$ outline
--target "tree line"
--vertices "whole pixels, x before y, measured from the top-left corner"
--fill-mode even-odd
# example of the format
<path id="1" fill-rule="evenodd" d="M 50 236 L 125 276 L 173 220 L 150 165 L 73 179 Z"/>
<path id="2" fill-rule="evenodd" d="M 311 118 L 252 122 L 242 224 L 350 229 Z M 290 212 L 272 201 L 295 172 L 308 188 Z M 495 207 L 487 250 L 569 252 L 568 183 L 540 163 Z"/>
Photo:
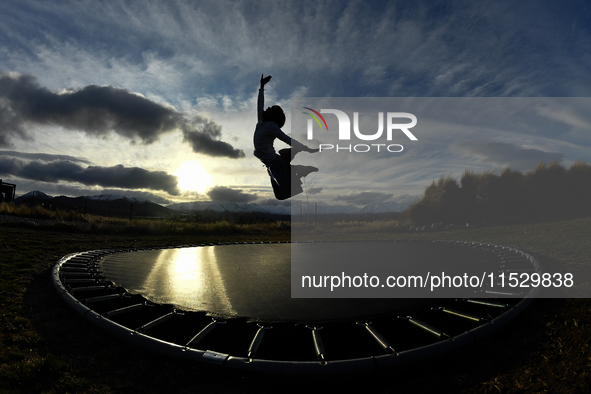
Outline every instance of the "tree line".
<path id="1" fill-rule="evenodd" d="M 576 218 L 591 215 L 591 165 L 579 160 L 567 169 L 554 160 L 548 165 L 541 163 L 533 170 L 523 173 L 507 167 L 498 175 L 491 171 L 475 172 L 468 170 L 462 175 L 459 182 L 451 176 L 444 176 L 427 187 L 423 198 L 409 207 L 404 214 L 415 224 L 428 225 L 434 222 L 452 223 L 456 224 L 517 223 Z"/>

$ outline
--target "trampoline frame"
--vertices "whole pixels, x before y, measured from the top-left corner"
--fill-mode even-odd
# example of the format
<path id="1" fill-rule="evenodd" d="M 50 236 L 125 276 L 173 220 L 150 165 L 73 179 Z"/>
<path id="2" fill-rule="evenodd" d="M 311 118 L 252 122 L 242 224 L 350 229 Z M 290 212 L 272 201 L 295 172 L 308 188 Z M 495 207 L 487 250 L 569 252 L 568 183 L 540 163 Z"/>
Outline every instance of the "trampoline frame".
<path id="1" fill-rule="evenodd" d="M 262 243 L 226 243 L 187 245 L 164 248 L 140 248 L 95 250 L 70 254 L 63 257 L 53 266 L 52 281 L 60 297 L 84 320 L 129 344 L 164 356 L 181 360 L 201 362 L 249 371 L 291 375 L 318 375 L 351 373 L 372 374 L 402 366 L 407 366 L 457 350 L 481 340 L 513 319 L 531 303 L 538 293 L 538 288 L 533 288 L 515 305 L 496 304 L 507 309 L 498 316 L 490 320 L 445 307 L 431 308 L 469 319 L 480 319 L 480 325 L 461 334 L 449 337 L 440 330 L 410 316 L 398 316 L 421 329 L 427 331 L 439 338 L 437 342 L 408 350 L 397 352 L 383 335 L 369 322 L 358 322 L 383 349 L 384 354 L 352 359 L 331 360 L 325 353 L 320 326 L 309 326 L 317 360 L 309 361 L 291 361 L 260 359 L 255 357 L 257 349 L 263 340 L 264 333 L 269 327 L 261 323 L 248 349 L 248 356 L 244 357 L 188 346 L 195 344 L 221 322 L 214 319 L 204 327 L 184 346 L 150 336 L 146 331 L 181 312 L 173 309 L 166 314 L 135 329 L 128 328 L 108 318 L 115 311 L 99 314 L 88 306 L 93 303 L 124 296 L 128 293 L 108 295 L 84 299 L 73 295 L 85 286 L 72 286 L 87 284 L 112 290 L 114 286 L 97 271 L 96 264 L 102 257 L 111 254 L 147 250 L 239 244 L 267 244 Z M 469 247 L 478 247 L 499 255 L 508 272 L 523 272 L 523 270 L 510 268 L 513 260 L 528 261 L 536 272 L 543 273 L 542 266 L 536 257 L 517 249 L 488 243 L 438 240 L 434 241 L 388 241 L 393 242 L 421 242 L 446 243 Z M 495 306 L 495 302 L 482 301 L 487 304 Z M 479 303 L 475 299 L 464 300 Z"/>

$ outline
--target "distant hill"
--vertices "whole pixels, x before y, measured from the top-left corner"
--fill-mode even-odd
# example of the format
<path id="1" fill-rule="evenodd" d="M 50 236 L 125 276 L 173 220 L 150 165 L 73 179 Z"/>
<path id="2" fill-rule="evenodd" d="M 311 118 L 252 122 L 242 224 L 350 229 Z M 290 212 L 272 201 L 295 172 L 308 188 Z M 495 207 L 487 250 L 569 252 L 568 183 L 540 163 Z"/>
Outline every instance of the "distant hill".
<path id="1" fill-rule="evenodd" d="M 348 214 L 377 213 L 385 213 L 400 212 L 411 204 L 405 203 L 391 202 L 379 203 L 373 203 L 361 208 L 351 205 L 328 204 L 324 202 L 320 202 L 315 205 L 314 202 L 295 201 L 291 204 L 282 205 L 277 204 L 237 203 L 230 202 L 210 201 L 197 201 L 193 202 L 176 203 L 169 205 L 168 208 L 180 211 L 192 212 L 199 211 L 229 212 L 238 213 L 256 212 L 277 215 L 291 215 L 293 210 L 293 214 L 299 214 L 301 204 L 302 210 L 307 210 L 309 205 L 310 212 L 316 210 L 319 215 Z"/>
<path id="2" fill-rule="evenodd" d="M 277 205 L 261 205 L 254 203 L 241 203 L 217 201 L 196 201 L 192 202 L 174 203 L 166 207 L 183 215 L 193 215 L 200 217 L 215 219 L 238 220 L 247 220 L 253 218 L 261 218 L 279 220 L 290 220 L 290 210 L 289 206 Z"/>
<path id="3" fill-rule="evenodd" d="M 240 203 L 213 201 L 198 201 L 196 202 L 189 202 L 172 204 L 167 207 L 179 211 L 209 211 L 220 212 L 247 213 L 257 212 L 278 215 L 291 215 L 293 204 L 294 214 L 299 213 L 300 203 L 303 207 L 307 207 L 307 203 L 302 201 L 295 201 L 291 204 L 281 205 L 275 204 Z M 354 206 L 338 205 L 332 205 L 324 203 L 317 203 L 317 210 L 318 214 L 360 213 L 361 209 Z M 310 202 L 310 209 L 314 211 L 314 203 Z"/>
<path id="4" fill-rule="evenodd" d="M 282 215 L 290 215 L 290 207 L 282 205 L 261 205 L 254 203 L 240 203 L 216 201 L 197 201 L 193 202 L 185 202 L 168 205 L 168 208 L 178 211 L 185 212 L 193 212 L 206 211 L 221 212 L 244 213 L 256 213 L 254 212 Z"/>
<path id="5" fill-rule="evenodd" d="M 217 201 L 202 201 L 175 203 L 165 207 L 147 200 L 111 194 L 103 195 L 74 197 L 60 196 L 51 196 L 39 191 L 32 191 L 15 199 L 16 204 L 40 205 L 67 210 L 76 210 L 92 214 L 128 217 L 133 203 L 133 216 L 158 217 L 163 217 L 167 215 L 188 215 L 213 219 L 222 219 L 237 220 L 251 218 L 269 218 L 279 220 L 289 220 L 292 215 L 315 213 L 319 215 L 327 215 L 335 217 L 345 217 L 349 215 L 368 214 L 372 215 L 399 212 L 405 209 L 410 204 L 405 202 L 395 202 L 373 203 L 361 208 L 351 205 L 328 204 L 323 202 L 316 203 L 301 201 L 294 201 L 290 203 L 271 202 L 267 203 L 241 203 Z"/>
<path id="6" fill-rule="evenodd" d="M 377 203 L 373 203 L 369 204 L 360 210 L 360 213 L 375 213 L 373 214 L 382 213 L 401 212 L 405 210 L 410 204 L 409 202 L 403 202 L 389 201 L 391 202 Z"/>
<path id="7" fill-rule="evenodd" d="M 20 196 L 14 200 L 16 204 L 42 205 L 52 208 L 57 208 L 67 210 L 77 210 L 91 214 L 121 216 L 125 217 L 129 216 L 131 209 L 134 216 L 155 217 L 163 217 L 170 213 L 170 209 L 147 200 L 133 198 L 117 195 L 103 195 L 74 197 L 60 196 L 52 197 L 40 191 L 33 191 Z"/>
<path id="8" fill-rule="evenodd" d="M 15 204 L 24 204 L 22 203 L 33 204 L 31 203 L 38 204 L 43 203 L 54 198 L 40 191 L 32 191 L 16 198 L 15 199 Z"/>

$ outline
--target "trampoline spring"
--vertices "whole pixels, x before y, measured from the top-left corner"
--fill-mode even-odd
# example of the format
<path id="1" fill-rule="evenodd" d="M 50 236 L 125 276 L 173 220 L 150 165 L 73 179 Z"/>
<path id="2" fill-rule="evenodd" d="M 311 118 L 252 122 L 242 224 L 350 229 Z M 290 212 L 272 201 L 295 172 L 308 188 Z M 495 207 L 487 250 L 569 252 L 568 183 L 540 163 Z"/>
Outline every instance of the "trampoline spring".
<path id="1" fill-rule="evenodd" d="M 483 293 L 488 294 L 492 294 L 502 296 L 519 297 L 523 297 L 524 295 L 525 294 L 521 292 L 515 293 L 517 292 L 505 292 L 488 290 L 484 290 Z"/>
<path id="2" fill-rule="evenodd" d="M 318 359 L 322 363 L 326 363 L 326 354 L 323 342 L 320 335 L 319 330 L 323 329 L 320 327 L 307 325 L 306 327 L 312 330 L 312 335 L 315 352 Z"/>
<path id="3" fill-rule="evenodd" d="M 524 259 L 525 260 L 513 261 L 502 261 L 499 267 L 500 271 L 517 267 L 522 266 L 523 269 L 527 269 L 530 268 L 534 269 L 531 265 L 529 261 Z"/>
<path id="4" fill-rule="evenodd" d="M 512 268 L 506 269 L 499 271 L 508 275 L 512 274 L 535 273 L 540 273 L 537 269 L 533 267 L 523 268 L 518 268 L 514 267 Z"/>
<path id="5" fill-rule="evenodd" d="M 143 304 L 137 304 L 128 306 L 104 313 L 103 314 L 104 317 L 110 317 L 122 314 L 128 312 L 143 308 L 146 305 L 142 303 Z"/>
<path id="6" fill-rule="evenodd" d="M 112 290 L 116 289 L 114 286 L 110 285 L 101 285 L 99 286 L 88 286 L 72 288 L 70 291 L 72 293 L 88 291 L 107 290 Z"/>
<path id="7" fill-rule="evenodd" d="M 87 270 L 88 268 L 88 264 L 78 264 L 65 262 L 61 267 L 60 270 L 64 271 L 71 270 L 76 270 L 78 269 L 83 270 Z"/>
<path id="8" fill-rule="evenodd" d="M 373 327 L 371 322 L 365 322 L 359 321 L 355 324 L 365 327 L 366 330 L 374 339 L 386 352 L 398 354 L 386 338 Z"/>
<path id="9" fill-rule="evenodd" d="M 219 321 L 213 318 L 211 323 L 210 323 L 194 336 L 185 346 L 188 347 L 194 345 L 201 340 L 209 333 L 219 324 L 225 324 L 226 322 L 222 320 Z"/>
<path id="10" fill-rule="evenodd" d="M 72 277 L 72 278 L 76 277 L 83 278 L 87 278 L 94 277 L 94 274 L 91 273 L 87 271 L 83 272 L 72 272 L 66 271 L 68 272 L 61 272 L 61 276 L 64 278 L 68 278 Z"/>
<path id="11" fill-rule="evenodd" d="M 60 271 L 63 272 L 69 272 L 67 273 L 73 272 L 77 272 L 84 273 L 88 272 L 88 268 L 86 267 L 78 267 L 66 266 L 62 266 Z"/>
<path id="12" fill-rule="evenodd" d="M 90 278 L 86 279 L 64 279 L 63 282 L 67 284 L 84 283 L 97 283 L 97 280 Z"/>
<path id="13" fill-rule="evenodd" d="M 90 261 L 92 260 L 73 260 L 72 259 L 65 261 L 63 264 L 63 266 L 82 267 L 86 267 L 93 263 Z"/>
<path id="14" fill-rule="evenodd" d="M 171 312 L 158 318 L 136 329 L 136 331 L 142 333 L 168 320 L 173 317 L 174 317 L 175 313 Z"/>
<path id="15" fill-rule="evenodd" d="M 107 300 L 120 299 L 122 295 L 118 294 L 111 294 L 109 295 L 108 295 L 93 297 L 82 300 L 81 301 L 82 303 L 87 304 L 98 302 L 107 301 Z"/>
<path id="16" fill-rule="evenodd" d="M 501 261 L 507 262 L 522 261 L 528 261 L 527 258 L 522 255 L 513 255 L 511 256 L 505 256 L 501 257 Z"/>
<path id="17" fill-rule="evenodd" d="M 92 258 L 84 257 L 74 257 L 70 259 L 65 263 L 80 264 L 82 264 L 89 263 L 91 259 Z"/>
<path id="18" fill-rule="evenodd" d="M 250 360 L 258 350 L 264 336 L 265 330 L 273 329 L 272 328 L 272 326 L 266 326 L 259 324 L 257 324 L 259 328 L 249 347 L 247 355 L 247 356 Z"/>
<path id="19" fill-rule="evenodd" d="M 508 249 L 504 249 L 499 251 L 496 253 L 502 257 L 503 257 L 507 255 L 513 255 L 515 253 L 514 250 Z"/>
<path id="20" fill-rule="evenodd" d="M 437 310 L 453 315 L 467 319 L 478 322 L 480 322 L 484 320 L 488 320 L 488 319 L 473 315 L 468 313 L 462 312 L 456 310 L 443 307 L 440 307 L 436 308 L 432 308 L 432 310 Z"/>
<path id="21" fill-rule="evenodd" d="M 519 258 L 524 256 L 524 253 L 519 251 L 510 251 L 512 252 L 502 254 L 501 257 L 502 258 L 508 259 L 515 258 Z"/>
<path id="22" fill-rule="evenodd" d="M 500 265 L 499 264 L 499 269 L 497 273 L 501 273 L 508 270 L 517 269 L 517 270 L 524 269 L 531 269 L 535 270 L 535 268 L 529 263 L 530 262 L 525 260 L 521 260 L 519 261 L 502 261 Z"/>
<path id="23" fill-rule="evenodd" d="M 494 307 L 501 308 L 505 308 L 509 306 L 508 304 L 504 304 L 500 303 L 485 301 L 473 299 L 466 299 L 465 302 L 481 305 Z"/>
<path id="24" fill-rule="evenodd" d="M 441 339 L 442 338 L 449 337 L 449 336 L 440 330 L 428 324 L 421 321 L 410 316 L 402 317 L 397 317 L 404 320 L 407 320 L 412 324 L 430 333 L 431 334 L 436 336 Z"/>

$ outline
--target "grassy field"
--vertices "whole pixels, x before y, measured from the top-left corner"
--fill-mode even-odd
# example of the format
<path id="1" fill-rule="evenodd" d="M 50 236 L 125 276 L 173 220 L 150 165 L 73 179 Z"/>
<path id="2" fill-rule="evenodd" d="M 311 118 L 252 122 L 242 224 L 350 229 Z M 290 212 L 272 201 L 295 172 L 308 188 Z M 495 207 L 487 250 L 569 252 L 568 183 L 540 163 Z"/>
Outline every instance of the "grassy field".
<path id="1" fill-rule="evenodd" d="M 70 253 L 103 248 L 183 245 L 206 242 L 290 240 L 290 227 L 254 225 L 210 227 L 207 231 L 175 232 L 124 231 L 116 232 L 86 232 L 67 227 L 35 227 L 3 223 L 0 230 L 0 392 L 63 393 L 68 392 L 109 393 L 125 392 L 152 393 L 169 392 L 190 393 L 295 392 L 327 390 L 321 383 L 296 379 L 275 381 L 269 376 L 249 375 L 199 364 L 185 364 L 163 359 L 117 342 L 106 334 L 86 325 L 60 301 L 50 281 L 50 269 L 59 258 Z M 445 360 L 438 360 L 411 371 L 393 371 L 387 376 L 370 380 L 352 378 L 329 382 L 331 391 L 360 390 L 379 393 L 396 392 L 458 392 L 475 393 L 550 392 L 555 393 L 588 392 L 591 385 L 591 299 L 538 299 L 509 326 L 493 337 Z M 548 270 L 563 268 L 581 276 L 591 259 L 591 218 L 567 221 L 526 225 L 459 230 L 433 233 L 391 234 L 378 228 L 364 228 L 376 238 L 396 237 L 470 240 L 490 242 L 517 247 L 537 255 Z M 359 223 L 358 226 L 377 226 Z"/>

